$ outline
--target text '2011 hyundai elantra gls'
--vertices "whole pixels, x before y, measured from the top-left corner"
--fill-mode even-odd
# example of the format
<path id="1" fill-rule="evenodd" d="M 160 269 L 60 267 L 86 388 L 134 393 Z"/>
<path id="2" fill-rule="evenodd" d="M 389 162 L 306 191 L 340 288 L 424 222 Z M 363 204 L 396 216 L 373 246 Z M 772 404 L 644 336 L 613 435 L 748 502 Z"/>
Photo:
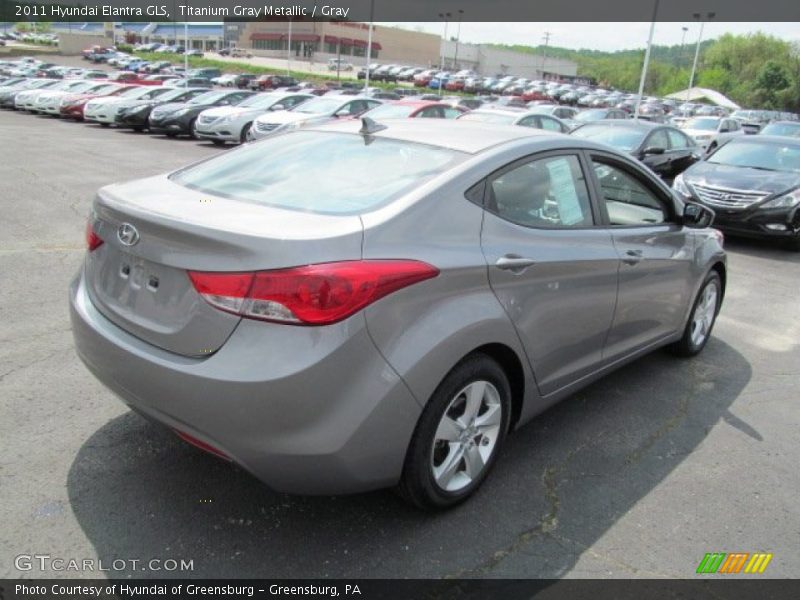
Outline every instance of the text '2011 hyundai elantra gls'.
<path id="1" fill-rule="evenodd" d="M 685 356 L 698 353 L 707 342 L 724 294 L 726 270 L 720 232 L 708 227 L 714 212 L 696 204 L 684 202 L 636 160 L 595 142 L 527 128 L 458 122 L 406 119 L 379 123 L 366 119 L 308 128 L 271 137 L 169 174 L 100 189 L 88 223 L 86 260 L 71 286 L 71 314 L 77 351 L 90 370 L 132 408 L 175 430 L 185 440 L 240 465 L 278 491 L 314 494 L 345 493 L 395 486 L 415 505 L 432 508 L 448 507 L 468 497 L 484 481 L 508 433 L 561 398 L 625 363 L 666 344 Z"/>

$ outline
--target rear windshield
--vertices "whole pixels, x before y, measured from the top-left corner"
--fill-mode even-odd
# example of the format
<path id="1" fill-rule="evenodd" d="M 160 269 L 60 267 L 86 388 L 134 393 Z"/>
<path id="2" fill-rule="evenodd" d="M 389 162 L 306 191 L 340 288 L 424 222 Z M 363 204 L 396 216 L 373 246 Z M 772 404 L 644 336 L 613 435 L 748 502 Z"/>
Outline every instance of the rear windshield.
<path id="1" fill-rule="evenodd" d="M 381 138 L 368 139 L 356 134 L 302 131 L 271 137 L 175 173 L 170 177 L 176 183 L 207 193 L 293 210 L 339 215 L 359 214 L 382 206 L 464 160 L 467 155 L 450 149 Z"/>

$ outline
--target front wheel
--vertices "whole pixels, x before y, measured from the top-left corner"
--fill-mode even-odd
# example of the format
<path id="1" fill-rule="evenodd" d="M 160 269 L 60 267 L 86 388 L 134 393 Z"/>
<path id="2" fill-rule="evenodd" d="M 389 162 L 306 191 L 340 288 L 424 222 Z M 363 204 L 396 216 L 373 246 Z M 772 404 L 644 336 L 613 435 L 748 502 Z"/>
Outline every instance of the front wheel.
<path id="1" fill-rule="evenodd" d="M 697 355 L 705 346 L 711 334 L 721 302 L 722 294 L 722 288 L 720 276 L 716 271 L 711 271 L 707 276 L 695 300 L 690 317 L 681 339 L 670 347 L 679 356 L 689 357 Z"/>
<path id="2" fill-rule="evenodd" d="M 246 124 L 242 129 L 240 133 L 240 143 L 243 144 L 247 142 L 250 139 L 249 136 L 252 125 L 252 122 Z"/>
<path id="3" fill-rule="evenodd" d="M 511 397 L 510 386 L 505 372 L 494 360 L 483 354 L 475 354 L 464 360 L 449 373 L 434 393 L 420 418 L 408 450 L 399 489 L 402 496 L 411 503 L 423 509 L 442 509 L 451 507 L 465 500 L 478 489 L 492 467 L 508 430 L 510 418 Z"/>

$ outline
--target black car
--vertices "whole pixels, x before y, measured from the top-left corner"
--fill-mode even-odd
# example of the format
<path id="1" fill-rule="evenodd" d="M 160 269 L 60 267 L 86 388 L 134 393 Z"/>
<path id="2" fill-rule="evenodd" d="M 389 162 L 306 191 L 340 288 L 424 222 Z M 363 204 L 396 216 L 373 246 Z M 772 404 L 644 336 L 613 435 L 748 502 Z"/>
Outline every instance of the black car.
<path id="1" fill-rule="evenodd" d="M 702 151 L 690 137 L 675 127 L 641 120 L 628 119 L 596 121 L 584 124 L 572 131 L 571 135 L 588 139 L 607 144 L 617 149 L 631 154 L 664 179 L 669 182 L 700 159 Z"/>
<path id="2" fill-rule="evenodd" d="M 257 78 L 256 74 L 244 73 L 239 73 L 235 78 L 233 82 L 234 86 L 240 89 L 244 89 L 248 88 L 250 82 Z"/>
<path id="3" fill-rule="evenodd" d="M 163 134 L 169 137 L 175 137 L 182 134 L 194 136 L 194 129 L 196 120 L 199 113 L 206 109 L 219 106 L 235 105 L 254 93 L 242 90 L 226 91 L 208 91 L 195 97 L 190 101 L 183 103 L 169 103 L 153 108 L 148 120 L 148 128 L 151 133 L 158 134 Z"/>
<path id="4" fill-rule="evenodd" d="M 373 75 L 374 71 L 378 69 L 381 65 L 374 63 L 365 68 L 363 66 L 357 73 L 357 79 L 361 80 L 366 78 L 367 70 L 370 74 L 370 79 L 373 79 Z"/>
<path id="5" fill-rule="evenodd" d="M 208 93 L 208 89 L 204 88 L 177 88 L 155 98 L 141 101 L 120 111 L 116 117 L 116 123 L 118 127 L 132 129 L 136 131 L 143 131 L 148 128 L 149 124 L 148 119 L 153 109 L 158 106 L 170 103 L 184 103 L 189 101 L 202 94 Z"/>
<path id="6" fill-rule="evenodd" d="M 730 233 L 752 237 L 774 238 L 786 240 L 795 250 L 800 251 L 800 140 L 789 137 L 760 134 L 753 136 L 737 136 L 722 145 L 703 161 L 696 164 L 674 180 L 673 188 L 683 196 L 712 208 L 716 214 L 714 226 Z"/>

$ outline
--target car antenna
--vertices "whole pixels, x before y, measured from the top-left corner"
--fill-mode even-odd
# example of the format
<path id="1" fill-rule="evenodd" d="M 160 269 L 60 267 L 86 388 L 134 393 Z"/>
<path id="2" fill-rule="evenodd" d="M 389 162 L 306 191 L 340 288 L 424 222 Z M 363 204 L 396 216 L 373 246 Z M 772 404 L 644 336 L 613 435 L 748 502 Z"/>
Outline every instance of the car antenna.
<path id="1" fill-rule="evenodd" d="M 361 117 L 362 124 L 362 128 L 358 132 L 363 135 L 368 136 L 383 130 L 387 129 L 387 126 L 379 123 L 368 117 Z"/>

